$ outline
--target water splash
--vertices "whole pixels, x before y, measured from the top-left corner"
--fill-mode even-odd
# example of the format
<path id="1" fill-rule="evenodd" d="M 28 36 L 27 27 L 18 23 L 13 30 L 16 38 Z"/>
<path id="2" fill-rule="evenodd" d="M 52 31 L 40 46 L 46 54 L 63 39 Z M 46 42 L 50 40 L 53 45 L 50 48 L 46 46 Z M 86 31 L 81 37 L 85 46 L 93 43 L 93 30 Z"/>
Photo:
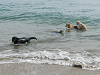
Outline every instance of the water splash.
<path id="1" fill-rule="evenodd" d="M 93 56 L 89 53 L 85 51 L 84 51 L 80 53 L 70 53 L 66 51 L 56 50 L 57 49 L 53 49 L 50 51 L 45 51 L 47 50 L 43 51 L 32 52 L 26 53 L 12 53 L 12 50 L 7 51 L 7 52 L 0 53 L 0 61 L 1 59 L 0 63 L 14 63 L 18 62 L 18 63 L 22 62 L 35 63 L 42 63 L 53 64 L 66 66 L 81 65 L 82 67 L 82 69 L 95 70 L 99 70 L 100 68 L 100 58 L 96 56 Z M 8 52 L 8 54 L 6 53 Z"/>

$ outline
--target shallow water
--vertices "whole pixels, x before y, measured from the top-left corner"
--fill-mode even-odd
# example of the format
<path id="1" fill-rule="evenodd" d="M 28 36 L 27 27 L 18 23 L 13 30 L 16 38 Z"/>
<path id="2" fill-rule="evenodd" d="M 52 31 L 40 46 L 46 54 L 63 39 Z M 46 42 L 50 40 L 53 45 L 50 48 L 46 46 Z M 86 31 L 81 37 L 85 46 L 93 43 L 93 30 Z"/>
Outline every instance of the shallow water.
<path id="1" fill-rule="evenodd" d="M 100 53 L 99 55 L 100 49 L 100 28 L 99 24 L 100 22 L 100 9 L 99 11 L 100 5 L 100 1 L 98 0 L 89 0 L 91 1 L 83 0 L 79 1 L 73 0 L 61 0 L 63 1 L 57 0 L 36 0 L 38 1 L 30 0 L 21 0 L 23 1 L 18 0 L 16 1 L 12 0 L 8 1 L 9 0 L 2 0 L 4 1 L 0 1 L 0 47 L 0 63 L 5 63 L 20 62 L 39 63 L 44 63 L 62 65 L 66 65 L 71 66 L 74 64 L 81 64 L 83 69 L 95 70 L 100 69 Z M 29 37 L 33 36 L 37 38 L 39 40 L 31 40 L 31 43 L 18 46 L 17 45 L 13 45 L 12 40 L 11 42 L 13 36 L 22 37 Z M 83 24 L 85 24 L 88 29 L 87 31 L 70 30 L 70 29 L 65 28 L 66 23 L 71 23 L 72 25 L 76 25 L 76 21 L 80 20 Z M 64 30 L 63 34 L 55 33 L 53 32 L 56 31 L 61 31 L 59 30 Z"/>

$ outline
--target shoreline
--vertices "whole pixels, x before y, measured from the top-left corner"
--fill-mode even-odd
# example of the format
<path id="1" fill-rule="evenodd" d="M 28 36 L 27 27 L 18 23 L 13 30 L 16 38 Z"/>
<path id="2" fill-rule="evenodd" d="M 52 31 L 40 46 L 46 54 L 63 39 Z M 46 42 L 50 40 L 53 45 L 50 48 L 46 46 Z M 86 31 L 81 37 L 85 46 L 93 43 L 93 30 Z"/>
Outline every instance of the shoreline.
<path id="1" fill-rule="evenodd" d="M 98 70 L 86 70 L 79 68 L 66 66 L 54 65 L 45 64 L 41 64 L 27 63 L 6 63 L 4 64 L 0 64 L 0 75 L 100 75 L 100 71 Z"/>

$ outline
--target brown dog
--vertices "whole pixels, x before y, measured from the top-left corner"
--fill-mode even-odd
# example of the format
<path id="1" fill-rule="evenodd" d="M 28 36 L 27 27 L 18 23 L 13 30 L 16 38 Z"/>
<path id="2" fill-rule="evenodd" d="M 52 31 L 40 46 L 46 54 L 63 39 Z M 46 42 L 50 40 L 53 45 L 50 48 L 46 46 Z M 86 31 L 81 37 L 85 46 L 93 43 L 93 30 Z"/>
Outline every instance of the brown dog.
<path id="1" fill-rule="evenodd" d="M 65 31 L 61 30 L 59 31 L 53 31 L 56 33 L 63 33 Z"/>
<path id="2" fill-rule="evenodd" d="M 59 33 L 63 33 L 63 29 L 62 31 L 61 29 Z"/>
<path id="3" fill-rule="evenodd" d="M 70 23 L 67 23 L 65 27 L 72 28 L 73 30 L 73 28 L 77 29 L 77 26 L 70 25 Z"/>

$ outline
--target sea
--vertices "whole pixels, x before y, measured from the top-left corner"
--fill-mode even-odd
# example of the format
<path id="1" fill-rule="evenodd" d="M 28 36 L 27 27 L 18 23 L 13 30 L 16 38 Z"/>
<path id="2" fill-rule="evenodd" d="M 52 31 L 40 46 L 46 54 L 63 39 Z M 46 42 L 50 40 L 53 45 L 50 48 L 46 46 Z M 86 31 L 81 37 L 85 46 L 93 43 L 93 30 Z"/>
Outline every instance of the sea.
<path id="1" fill-rule="evenodd" d="M 24 63 L 46 64 L 66 66 L 81 65 L 82 69 L 93 70 L 100 70 L 100 0 L 0 0 L 0 64 L 9 63 L 21 63 L 26 62 Z M 12 39 L 13 35 L 19 38 L 24 37 L 36 37 L 37 39 L 38 40 L 33 39 L 32 38 L 31 43 L 28 43 L 16 45 L 13 44 Z M 72 25 L 76 26 L 76 25 L 77 20 L 84 24 L 87 28 L 88 29 L 87 31 L 83 31 L 72 29 L 67 28 L 65 27 L 66 23 L 70 23 Z M 58 31 L 63 30 L 63 34 L 55 32 Z"/>

